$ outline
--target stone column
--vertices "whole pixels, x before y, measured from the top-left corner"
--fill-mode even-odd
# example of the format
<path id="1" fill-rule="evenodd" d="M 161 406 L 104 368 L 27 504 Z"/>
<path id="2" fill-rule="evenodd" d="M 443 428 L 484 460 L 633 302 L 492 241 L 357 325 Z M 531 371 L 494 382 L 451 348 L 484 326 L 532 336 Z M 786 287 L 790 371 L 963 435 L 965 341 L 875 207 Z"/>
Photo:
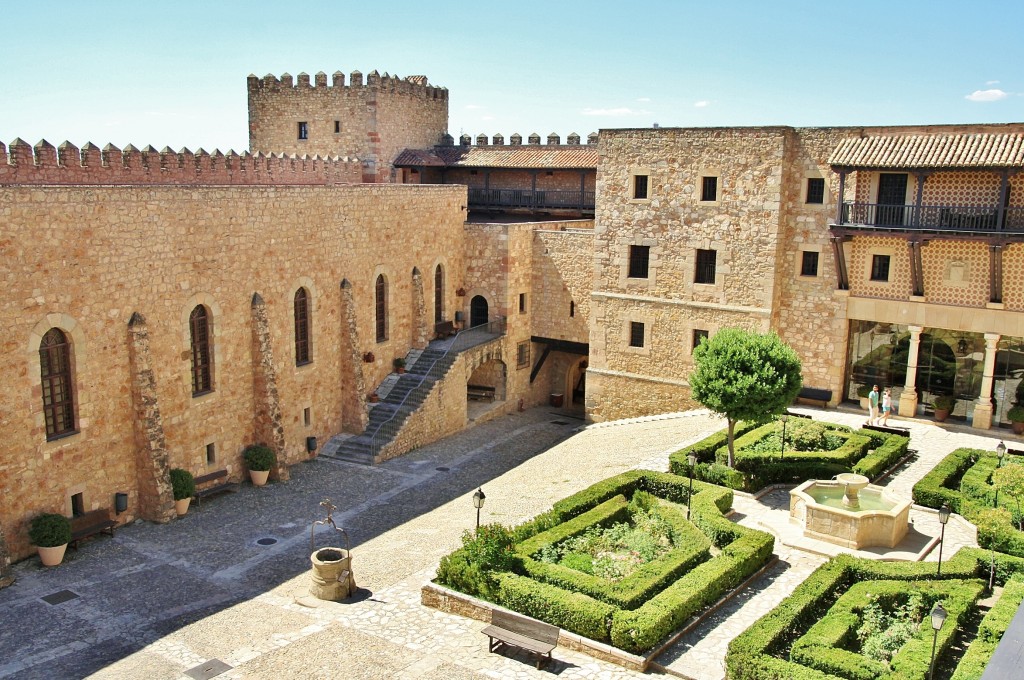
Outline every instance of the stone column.
<path id="1" fill-rule="evenodd" d="M 342 425 L 344 431 L 352 433 L 362 433 L 368 422 L 366 403 L 367 396 L 362 369 L 362 360 L 353 292 L 351 283 L 346 279 L 340 283 L 341 300 L 340 359 L 343 402 Z M 347 382 L 351 389 L 344 389 Z"/>
<path id="2" fill-rule="evenodd" d="M 923 328 L 919 326 L 909 326 L 908 329 L 911 335 L 909 348 L 908 363 L 905 384 L 899 399 L 899 408 L 898 415 L 906 417 L 915 417 L 918 401 L 918 396 L 916 390 L 916 372 L 919 354 L 920 336 Z"/>
<path id="3" fill-rule="evenodd" d="M 288 480 L 289 473 L 284 431 L 276 382 L 276 371 L 273 359 L 273 353 L 265 302 L 257 292 L 252 295 L 251 307 L 255 409 L 254 420 L 256 441 L 270 447 L 275 452 L 276 462 L 270 477 L 279 480 Z"/>
<path id="4" fill-rule="evenodd" d="M 128 324 L 128 342 L 132 398 L 134 409 L 135 458 L 137 495 L 135 500 L 137 516 L 151 521 L 166 522 L 175 516 L 173 495 L 169 477 L 169 458 L 152 363 L 146 319 L 136 311 L 131 317 Z"/>
<path id="5" fill-rule="evenodd" d="M 428 343 L 428 327 L 429 319 L 426 308 L 424 287 L 422 277 L 418 269 L 414 269 L 412 279 L 412 300 L 413 308 L 412 313 L 413 332 L 412 345 L 418 349 L 424 349 Z"/>
<path id="6" fill-rule="evenodd" d="M 1000 335 L 993 333 L 984 333 L 986 346 L 983 371 L 983 377 L 979 395 L 974 407 L 972 422 L 973 427 L 983 429 L 991 429 L 993 417 L 993 406 L 991 397 L 994 383 L 994 370 Z"/>
<path id="7" fill-rule="evenodd" d="M 2 525 L 0 525 L 0 589 L 12 584 L 14 580 L 11 570 L 11 563 L 9 551 L 5 539 Z"/>

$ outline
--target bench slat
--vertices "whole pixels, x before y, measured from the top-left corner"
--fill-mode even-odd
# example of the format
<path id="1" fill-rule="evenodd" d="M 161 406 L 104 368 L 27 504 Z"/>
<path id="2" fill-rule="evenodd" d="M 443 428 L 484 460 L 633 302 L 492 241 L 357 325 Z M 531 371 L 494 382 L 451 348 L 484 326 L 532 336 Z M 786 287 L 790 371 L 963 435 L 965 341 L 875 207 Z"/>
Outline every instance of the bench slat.
<path id="1" fill-rule="evenodd" d="M 557 645 L 549 643 L 542 643 L 523 635 L 494 626 L 490 626 L 482 632 L 492 638 L 498 639 L 505 643 L 538 653 L 545 654 L 554 649 Z"/>
<path id="2" fill-rule="evenodd" d="M 105 533 L 113 537 L 117 522 L 111 518 L 109 509 L 99 509 L 71 518 L 71 539 L 69 543 L 73 549 L 77 550 L 79 542 L 94 535 Z"/>

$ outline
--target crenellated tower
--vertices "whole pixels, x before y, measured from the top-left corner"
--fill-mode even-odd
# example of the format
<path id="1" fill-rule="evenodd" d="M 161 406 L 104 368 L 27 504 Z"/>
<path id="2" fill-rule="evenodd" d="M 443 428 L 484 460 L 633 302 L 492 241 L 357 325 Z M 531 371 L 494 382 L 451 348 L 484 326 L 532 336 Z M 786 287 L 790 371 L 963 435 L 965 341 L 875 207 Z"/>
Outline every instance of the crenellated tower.
<path id="1" fill-rule="evenodd" d="M 352 71 L 347 85 L 341 72 L 334 72 L 330 85 L 326 73 L 317 73 L 311 83 L 309 74 L 300 73 L 295 82 L 291 75 L 257 77 L 253 74 L 247 78 L 250 152 L 353 157 L 361 161 L 363 182 L 390 182 L 394 180 L 393 161 L 404 148 L 428 148 L 440 143 L 448 130 L 448 89 L 430 86 L 425 76 L 398 77 L 373 71 L 365 77 L 358 71 Z"/>

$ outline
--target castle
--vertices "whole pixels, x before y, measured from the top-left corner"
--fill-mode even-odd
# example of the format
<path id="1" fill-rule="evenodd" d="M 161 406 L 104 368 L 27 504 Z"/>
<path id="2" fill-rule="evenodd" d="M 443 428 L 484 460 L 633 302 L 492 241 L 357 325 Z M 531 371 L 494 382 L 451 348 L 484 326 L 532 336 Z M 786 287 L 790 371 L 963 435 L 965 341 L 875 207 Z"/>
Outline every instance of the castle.
<path id="1" fill-rule="evenodd" d="M 261 441 L 277 452 L 276 479 L 318 451 L 365 462 L 381 461 L 485 419 L 550 401 L 599 421 L 691 408 L 687 381 L 694 344 L 725 326 L 777 331 L 803 358 L 805 384 L 832 404 L 853 399 L 871 382 L 892 386 L 901 416 L 929 416 L 936 396 L 955 396 L 952 416 L 984 429 L 1004 425 L 1024 368 L 1024 124 L 853 128 L 665 128 L 610 130 L 586 137 L 501 136 L 454 139 L 447 134 L 448 95 L 425 78 L 353 74 L 248 78 L 250 150 L 246 154 L 24 143 L 0 144 L 0 239 L 5 287 L 0 316 L 5 339 L 0 361 L 7 384 L 0 398 L 1 472 L 10 482 L 0 498 L 0 583 L 12 561 L 30 555 L 26 524 L 40 511 L 72 514 L 109 509 L 118 522 L 171 518 L 170 468 L 241 478 L 243 447 Z M 349 441 L 328 453 L 322 444 L 342 432 Z M 395 358 L 410 362 L 409 374 L 397 376 Z"/>

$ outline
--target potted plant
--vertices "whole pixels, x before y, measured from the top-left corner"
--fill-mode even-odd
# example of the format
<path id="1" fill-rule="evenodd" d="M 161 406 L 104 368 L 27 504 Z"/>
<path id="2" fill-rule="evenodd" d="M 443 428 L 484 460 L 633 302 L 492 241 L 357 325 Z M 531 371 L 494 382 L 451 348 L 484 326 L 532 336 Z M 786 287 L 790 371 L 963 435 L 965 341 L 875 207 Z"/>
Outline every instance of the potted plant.
<path id="1" fill-rule="evenodd" d="M 934 398 L 933 405 L 935 419 L 940 422 L 945 421 L 955 406 L 956 399 L 951 395 L 939 395 Z"/>
<path id="2" fill-rule="evenodd" d="M 276 461 L 276 457 L 273 451 L 270 447 L 260 444 L 248 446 L 244 451 L 243 455 L 246 465 L 249 471 L 251 481 L 254 486 L 264 486 L 267 482 L 270 472 Z"/>
<path id="3" fill-rule="evenodd" d="M 193 475 L 189 471 L 179 468 L 175 468 L 170 471 L 170 478 L 175 507 L 175 510 L 178 516 L 184 516 L 187 512 L 192 498 L 195 494 L 195 484 Z"/>
<path id="4" fill-rule="evenodd" d="M 33 518 L 30 525 L 29 532 L 30 541 L 37 546 L 38 553 L 43 566 L 56 566 L 61 563 L 68 544 L 71 539 L 71 521 L 63 515 L 54 513 L 44 513 Z"/>
<path id="5" fill-rule="evenodd" d="M 375 403 L 379 402 L 379 395 L 375 392 L 373 392 L 368 395 L 368 401 L 371 403 Z"/>
<path id="6" fill-rule="evenodd" d="M 364 353 L 363 358 L 364 363 L 375 363 L 375 355 L 369 351 Z"/>
<path id="7" fill-rule="evenodd" d="M 862 409 L 867 410 L 868 408 L 868 399 L 873 386 L 867 384 L 858 387 L 856 393 L 860 401 L 860 405 Z"/>
<path id="8" fill-rule="evenodd" d="M 401 357 L 396 357 L 393 361 L 393 363 L 396 373 L 401 374 L 405 374 L 406 362 L 405 358 Z"/>
<path id="9" fill-rule="evenodd" d="M 1014 433 L 1019 435 L 1024 433 L 1024 405 L 1017 403 L 1007 413 L 1007 417 L 1010 421 Z"/>

